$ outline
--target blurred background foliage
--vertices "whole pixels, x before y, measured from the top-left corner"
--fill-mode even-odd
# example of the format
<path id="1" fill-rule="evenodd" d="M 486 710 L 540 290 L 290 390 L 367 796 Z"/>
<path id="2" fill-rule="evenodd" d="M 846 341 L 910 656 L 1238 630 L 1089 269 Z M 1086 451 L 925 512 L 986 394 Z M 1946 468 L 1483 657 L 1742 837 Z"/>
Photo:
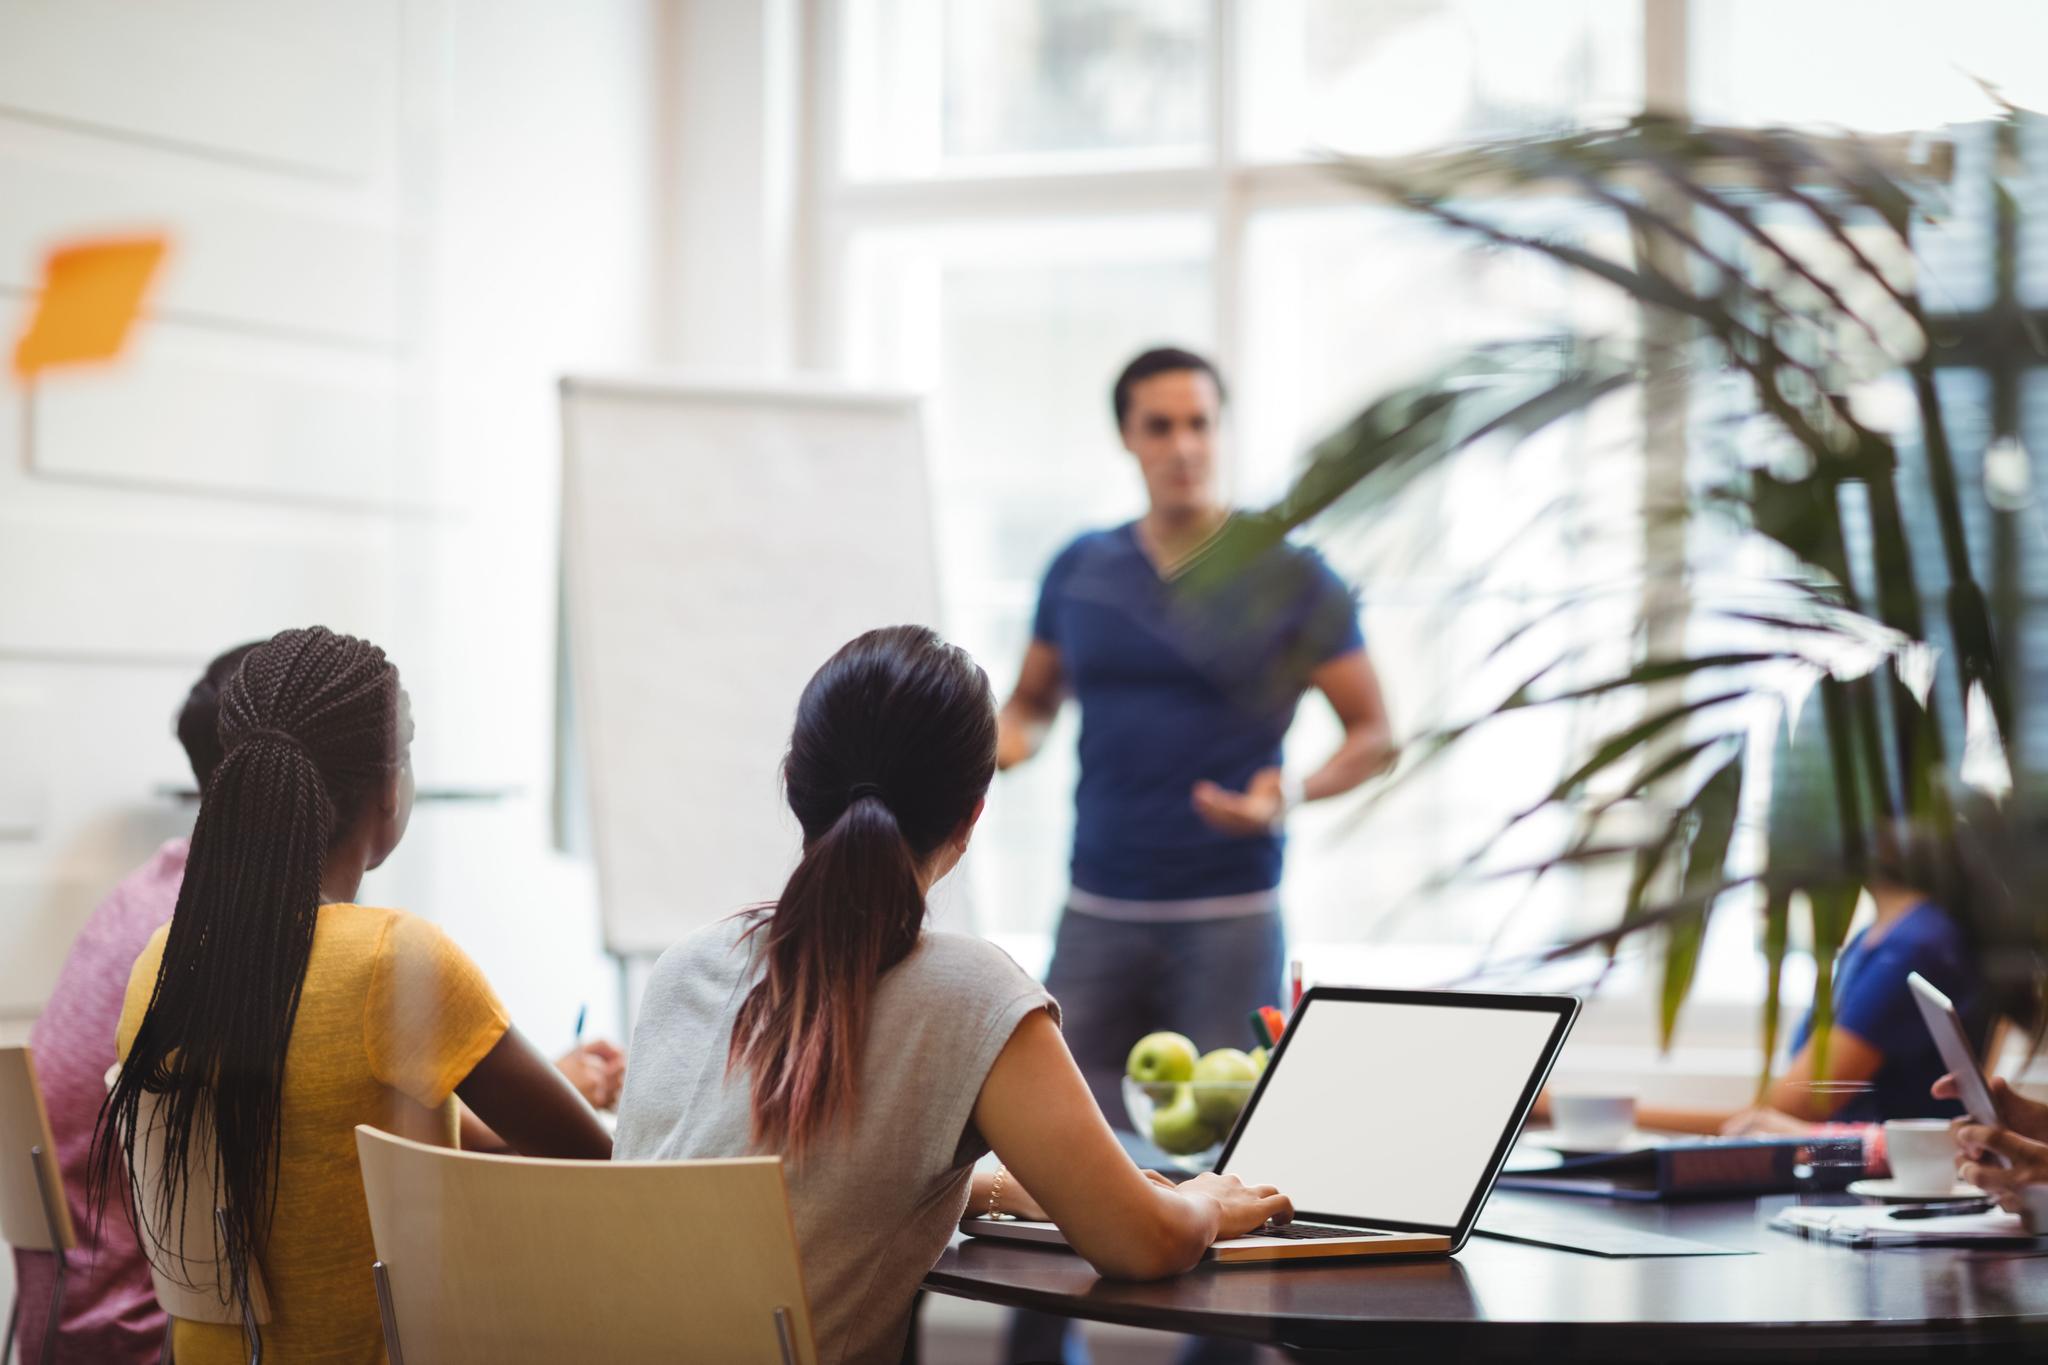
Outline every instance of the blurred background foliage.
<path id="1" fill-rule="evenodd" d="M 1465 860 L 1457 875 L 1539 878 L 1563 869 L 1625 868 L 1612 925 L 1549 948 L 1544 959 L 1613 952 L 1630 935 L 1653 935 L 1661 968 L 1660 1032 L 1667 1047 L 1694 980 L 1710 915 L 1754 914 L 1769 973 L 1762 1022 L 1766 1079 L 1779 1038 L 1782 965 L 1796 940 L 1816 958 L 1816 1035 L 1825 1049 L 1831 974 L 1863 888 L 1876 876 L 1903 877 L 1963 915 L 1997 1000 L 2023 1018 L 2044 957 L 2042 768 L 2016 739 L 2030 698 L 2021 661 L 2048 656 L 2048 624 L 2014 587 L 2016 544 L 2046 544 L 2034 505 L 2032 460 L 2018 436 L 2016 387 L 2048 359 L 2040 324 L 2015 289 L 2026 149 L 2046 144 L 2040 117 L 2008 106 L 1997 119 L 1909 142 L 1715 127 L 1651 116 L 1608 130 L 1492 142 L 1416 159 L 1338 163 L 1356 185 L 1494 253 L 1528 253 L 1615 290 L 1634 305 L 1632 334 L 1573 332 L 1490 342 L 1379 398 L 1316 445 L 1279 501 L 1235 519 L 1184 579 L 1194 592 L 1234 575 L 1260 550 L 1302 528 L 1321 543 L 1399 523 L 1421 485 L 1472 459 L 1507 460 L 1536 434 L 1605 403 L 1642 402 L 1641 558 L 1630 581 L 1585 583 L 1504 625 L 1492 656 L 1524 658 L 1546 622 L 1596 596 L 1635 595 L 1634 638 L 1587 669 L 1583 642 L 1541 654 L 1479 706 L 1413 734 L 1381 800 L 1451 752 L 1530 709 L 1602 703 L 1560 780 Z M 1991 237 L 1995 279 L 1987 301 L 1961 308 L 1926 266 L 1927 239 L 1962 217 Z M 1496 207 L 1518 199 L 1575 202 L 1625 226 L 1608 251 Z M 1959 464 L 1949 371 L 1990 375 L 1992 427 Z M 1503 868 L 1488 853 L 1526 820 L 1565 811 L 1540 857 Z M 1425 572 L 1430 541 L 1412 538 L 1406 553 Z"/>

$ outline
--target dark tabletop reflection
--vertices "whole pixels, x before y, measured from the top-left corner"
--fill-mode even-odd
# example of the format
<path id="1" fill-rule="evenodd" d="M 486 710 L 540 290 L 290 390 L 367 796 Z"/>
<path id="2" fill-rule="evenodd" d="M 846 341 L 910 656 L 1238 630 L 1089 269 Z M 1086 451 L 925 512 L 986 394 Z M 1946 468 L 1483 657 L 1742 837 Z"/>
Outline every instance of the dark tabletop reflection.
<path id="1" fill-rule="evenodd" d="M 1786 1198 L 1690 1205 L 1637 1205 L 1501 1192 L 1488 1204 L 1487 1223 L 1510 1227 L 1518 1206 L 1553 1223 L 1562 1212 L 1757 1253 L 1740 1256 L 1610 1258 L 1476 1237 L 1452 1260 L 1338 1262 L 1273 1266 L 1206 1266 L 1178 1279 L 1148 1284 L 1102 1280 L 1076 1257 L 1055 1249 L 962 1240 L 948 1251 L 927 1281 L 931 1288 L 991 1301 L 1057 1309 L 1095 1319 L 1330 1349 L 1485 1353 L 1536 1349 L 1605 1356 L 1741 1353 L 1777 1345 L 1804 1350 L 1887 1353 L 1947 1344 L 2006 1343 L 2048 1348 L 2048 1248 L 1857 1249 L 1803 1240 L 1765 1226 Z"/>

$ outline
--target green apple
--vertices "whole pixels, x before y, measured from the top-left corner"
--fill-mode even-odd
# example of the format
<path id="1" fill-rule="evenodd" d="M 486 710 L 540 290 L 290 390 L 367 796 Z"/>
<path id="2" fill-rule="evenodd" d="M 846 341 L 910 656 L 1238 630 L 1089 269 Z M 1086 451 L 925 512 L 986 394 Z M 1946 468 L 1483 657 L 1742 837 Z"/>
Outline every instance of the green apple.
<path id="1" fill-rule="evenodd" d="M 1194 1074 L 1198 1053 L 1192 1041 L 1185 1036 L 1174 1032 L 1155 1032 L 1139 1040 L 1128 1055 L 1127 1070 L 1129 1077 L 1142 1083 L 1177 1083 L 1189 1081 Z"/>
<path id="2" fill-rule="evenodd" d="M 1202 1118 L 1196 1103 L 1193 1087 L 1187 1083 L 1174 1086 L 1174 1096 L 1170 1103 L 1155 1109 L 1152 1120 L 1152 1140 L 1163 1150 L 1174 1155 L 1191 1155 L 1204 1151 L 1216 1141 L 1217 1134 Z"/>
<path id="3" fill-rule="evenodd" d="M 1234 1122 L 1249 1097 L 1251 1085 L 1258 1079 L 1259 1069 L 1252 1057 L 1237 1048 L 1216 1049 L 1201 1057 L 1194 1066 L 1193 1079 L 1194 1103 L 1203 1120 L 1214 1127 L 1225 1129 Z"/>
<path id="4" fill-rule="evenodd" d="M 1268 1049 L 1262 1046 L 1256 1048 L 1249 1054 L 1256 1070 L 1261 1077 L 1264 1073 L 1269 1056 Z"/>

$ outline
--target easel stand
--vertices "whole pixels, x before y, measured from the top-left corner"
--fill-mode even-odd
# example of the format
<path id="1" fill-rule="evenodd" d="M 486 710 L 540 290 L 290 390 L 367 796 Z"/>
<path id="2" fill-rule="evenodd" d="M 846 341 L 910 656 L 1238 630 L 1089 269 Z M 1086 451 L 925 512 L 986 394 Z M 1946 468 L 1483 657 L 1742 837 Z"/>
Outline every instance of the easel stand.
<path id="1" fill-rule="evenodd" d="M 619 1028 L 618 1040 L 622 1047 L 630 1045 L 635 1020 L 637 999 L 635 986 L 644 986 L 647 977 L 660 956 L 659 951 L 614 948 L 607 944 L 604 951 L 611 958 L 616 971 L 618 996 Z"/>
<path id="2" fill-rule="evenodd" d="M 54 1360 L 68 1271 L 62 1226 L 58 1214 L 56 1200 L 59 1194 L 53 1188 L 46 1169 L 44 1149 L 39 1144 L 31 1146 L 29 1154 L 49 1233 L 49 1250 L 54 1259 L 54 1281 L 40 1357 L 41 1365 L 50 1365 Z M 17 1284 L 10 1312 L 4 1347 L 0 1347 L 0 1365 L 12 1360 L 21 1312 L 20 1288 Z"/>

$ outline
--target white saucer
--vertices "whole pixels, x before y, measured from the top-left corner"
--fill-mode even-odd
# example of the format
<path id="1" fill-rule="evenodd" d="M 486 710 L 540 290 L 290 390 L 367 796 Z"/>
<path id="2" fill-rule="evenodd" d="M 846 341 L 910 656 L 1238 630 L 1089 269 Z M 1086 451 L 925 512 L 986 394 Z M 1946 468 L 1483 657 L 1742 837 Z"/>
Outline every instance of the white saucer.
<path id="1" fill-rule="evenodd" d="M 1981 1198 L 1985 1192 L 1975 1186 L 1958 1181 L 1945 1190 L 1933 1191 L 1907 1189 L 1897 1178 L 1863 1179 L 1852 1182 L 1845 1188 L 1848 1193 L 1862 1198 L 1889 1203 L 1914 1203 Z"/>

